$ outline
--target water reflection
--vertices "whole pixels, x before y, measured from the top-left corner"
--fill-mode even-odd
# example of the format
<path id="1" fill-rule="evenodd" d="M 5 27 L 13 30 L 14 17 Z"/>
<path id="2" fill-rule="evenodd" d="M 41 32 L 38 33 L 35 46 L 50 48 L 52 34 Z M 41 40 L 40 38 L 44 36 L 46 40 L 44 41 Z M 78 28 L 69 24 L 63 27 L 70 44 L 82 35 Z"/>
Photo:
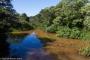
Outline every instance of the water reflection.
<path id="1" fill-rule="evenodd" d="M 31 35 L 27 35 L 24 39 L 20 44 L 24 47 L 27 48 L 42 48 L 43 46 L 44 45 L 40 42 L 40 38 L 39 40 L 35 33 L 34 31 Z"/>
<path id="2" fill-rule="evenodd" d="M 40 52 L 42 52 L 42 49 L 43 45 L 38 38 L 35 33 L 34 31 L 31 35 L 28 35 L 22 40 L 23 41 L 18 44 L 11 44 L 10 47 L 11 51 L 10 49 L 10 55 L 13 57 L 20 57 L 18 58 L 22 57 L 20 58 L 26 58 L 27 54 L 29 56 L 30 55 L 34 55 L 31 53 L 33 53 L 37 55 L 37 54 L 40 55 L 39 51 Z"/>

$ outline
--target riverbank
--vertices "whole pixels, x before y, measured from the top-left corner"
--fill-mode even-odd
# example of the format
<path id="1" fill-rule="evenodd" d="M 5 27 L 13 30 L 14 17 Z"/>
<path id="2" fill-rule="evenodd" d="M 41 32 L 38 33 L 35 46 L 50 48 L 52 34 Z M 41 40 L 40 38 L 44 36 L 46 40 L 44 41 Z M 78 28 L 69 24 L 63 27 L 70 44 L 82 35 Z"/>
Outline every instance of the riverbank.
<path id="1" fill-rule="evenodd" d="M 36 32 L 36 33 L 39 38 L 43 38 L 41 39 L 46 41 L 50 40 L 45 47 L 44 47 L 48 54 L 49 54 L 54 57 L 55 60 L 90 60 L 90 57 L 87 57 L 79 55 L 79 53 L 78 53 L 80 48 L 84 48 L 85 47 L 90 46 L 90 41 L 89 40 L 85 41 L 84 40 L 72 39 L 60 38 L 55 35 L 57 34 L 52 33 L 48 33 L 38 29 L 36 30 L 26 31 L 24 32 L 30 34 L 32 32 Z"/>

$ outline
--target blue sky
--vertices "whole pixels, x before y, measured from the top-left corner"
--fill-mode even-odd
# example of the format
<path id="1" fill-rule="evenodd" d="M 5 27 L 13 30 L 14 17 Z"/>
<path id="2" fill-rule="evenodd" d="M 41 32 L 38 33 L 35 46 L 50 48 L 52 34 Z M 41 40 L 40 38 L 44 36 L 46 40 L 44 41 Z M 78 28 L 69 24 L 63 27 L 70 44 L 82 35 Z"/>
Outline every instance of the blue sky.
<path id="1" fill-rule="evenodd" d="M 37 14 L 42 10 L 40 9 L 44 9 L 46 7 L 54 6 L 59 3 L 60 0 L 15 0 L 13 1 L 12 2 L 12 3 L 14 7 L 15 10 L 19 13 L 25 13 L 29 16 L 33 16 Z"/>

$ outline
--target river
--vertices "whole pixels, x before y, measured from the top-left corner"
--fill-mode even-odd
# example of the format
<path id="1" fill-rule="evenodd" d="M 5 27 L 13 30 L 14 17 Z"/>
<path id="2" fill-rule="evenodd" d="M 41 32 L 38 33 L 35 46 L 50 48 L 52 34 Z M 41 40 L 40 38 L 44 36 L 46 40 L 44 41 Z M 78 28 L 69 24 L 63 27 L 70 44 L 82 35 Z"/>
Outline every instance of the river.
<path id="1" fill-rule="evenodd" d="M 39 40 L 35 33 L 34 31 L 32 34 L 26 35 L 9 35 L 8 39 L 7 40 L 10 44 L 10 55 L 14 57 L 24 58 L 23 59 L 23 60 L 28 59 L 26 60 L 50 60 L 49 56 L 48 55 L 43 49 L 43 44 L 40 40 L 40 38 Z M 47 55 L 48 59 L 46 57 Z M 37 59 L 37 58 L 38 58 L 39 59 Z"/>

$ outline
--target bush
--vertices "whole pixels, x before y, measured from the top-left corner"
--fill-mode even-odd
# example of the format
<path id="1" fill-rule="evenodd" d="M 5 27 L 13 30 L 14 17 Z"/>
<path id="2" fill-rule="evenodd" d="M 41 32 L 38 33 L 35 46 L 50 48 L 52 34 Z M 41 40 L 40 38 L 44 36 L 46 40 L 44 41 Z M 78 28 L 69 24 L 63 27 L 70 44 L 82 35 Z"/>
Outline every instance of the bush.
<path id="1" fill-rule="evenodd" d="M 74 38 L 79 39 L 82 33 L 79 29 L 75 28 L 74 28 L 70 31 L 71 33 L 69 37 L 69 38 L 73 38 L 74 40 Z"/>
<path id="2" fill-rule="evenodd" d="M 57 29 L 55 25 L 52 25 L 46 28 L 47 33 L 48 32 L 52 32 L 52 33 L 56 32 Z"/>
<path id="3" fill-rule="evenodd" d="M 82 38 L 84 35 L 82 32 L 83 31 L 78 30 L 80 29 L 75 28 L 71 29 L 66 27 L 64 27 L 60 28 L 56 33 L 57 33 L 57 36 L 62 37 L 64 37 L 76 39 Z"/>
<path id="4" fill-rule="evenodd" d="M 87 32 L 83 32 L 83 36 L 82 39 L 85 40 L 90 40 L 90 31 L 85 31 Z"/>
<path id="5" fill-rule="evenodd" d="M 90 47 L 86 47 L 84 48 L 80 48 L 79 53 L 81 55 L 86 56 L 90 56 Z"/>
<path id="6" fill-rule="evenodd" d="M 68 37 L 69 39 L 71 29 L 66 27 L 67 28 L 59 27 L 59 30 L 55 33 L 57 33 L 57 36 L 62 37 Z"/>

